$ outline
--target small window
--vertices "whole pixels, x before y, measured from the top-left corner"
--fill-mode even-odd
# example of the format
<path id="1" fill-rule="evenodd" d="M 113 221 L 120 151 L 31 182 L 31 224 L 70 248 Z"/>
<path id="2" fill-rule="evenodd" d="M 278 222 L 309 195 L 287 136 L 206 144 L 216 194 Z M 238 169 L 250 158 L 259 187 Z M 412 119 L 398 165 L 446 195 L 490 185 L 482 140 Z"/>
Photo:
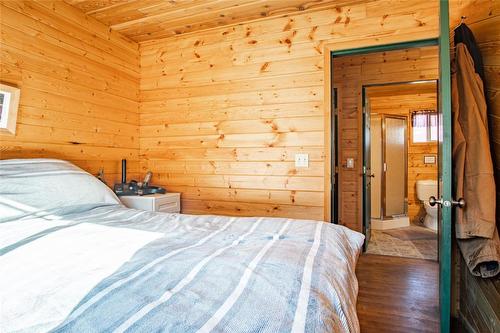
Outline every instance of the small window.
<path id="1" fill-rule="evenodd" d="M 438 140 L 438 113 L 434 110 L 421 110 L 412 112 L 412 143 L 419 143 L 434 142 Z"/>
<path id="2" fill-rule="evenodd" d="M 15 134 L 17 117 L 17 112 L 19 101 L 20 91 L 18 88 L 2 84 L 0 84 L 0 133 L 6 133 Z"/>

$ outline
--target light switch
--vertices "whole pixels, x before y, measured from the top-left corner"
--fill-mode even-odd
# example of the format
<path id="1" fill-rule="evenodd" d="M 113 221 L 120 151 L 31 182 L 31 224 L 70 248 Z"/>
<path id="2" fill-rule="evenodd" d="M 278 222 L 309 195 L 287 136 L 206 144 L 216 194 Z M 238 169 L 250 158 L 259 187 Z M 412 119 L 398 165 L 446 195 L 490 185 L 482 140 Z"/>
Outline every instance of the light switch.
<path id="1" fill-rule="evenodd" d="M 309 158 L 308 154 L 295 154 L 295 167 L 300 168 L 308 168 L 309 164 Z"/>
<path id="2" fill-rule="evenodd" d="M 434 155 L 426 156 L 428 155 L 424 156 L 424 164 L 436 164 L 436 156 Z"/>
<path id="3" fill-rule="evenodd" d="M 354 158 L 347 158 L 346 161 L 346 168 L 350 168 L 350 169 L 354 168 Z"/>

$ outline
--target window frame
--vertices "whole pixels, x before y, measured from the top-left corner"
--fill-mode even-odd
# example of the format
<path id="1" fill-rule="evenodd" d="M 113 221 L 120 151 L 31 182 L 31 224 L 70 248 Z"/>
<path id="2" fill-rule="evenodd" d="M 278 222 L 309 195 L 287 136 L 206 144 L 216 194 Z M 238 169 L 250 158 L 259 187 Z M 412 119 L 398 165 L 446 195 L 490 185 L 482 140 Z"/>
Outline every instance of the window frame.
<path id="1" fill-rule="evenodd" d="M 20 89 L 16 87 L 11 86 L 4 84 L 0 84 L 0 91 L 4 96 L 3 102 L 1 106 L 3 110 L 0 110 L 1 114 L 0 123 L 0 133 L 4 133 L 14 135 L 16 131 L 17 117 L 20 95 Z"/>
<path id="2" fill-rule="evenodd" d="M 435 143 L 439 141 L 439 128 L 438 124 L 439 120 L 439 115 L 437 111 L 427 112 L 419 114 L 421 115 L 425 115 L 427 118 L 426 134 L 426 141 L 414 141 L 414 123 L 413 119 L 419 112 L 424 111 L 430 111 L 432 110 L 416 110 L 410 112 L 410 122 L 409 122 L 411 130 L 410 132 L 411 138 L 411 144 L 416 145 L 422 145 Z M 436 134 L 436 139 L 432 140 L 431 127 L 432 129 L 431 120 L 432 115 L 436 117 L 436 128 L 438 131 Z"/>

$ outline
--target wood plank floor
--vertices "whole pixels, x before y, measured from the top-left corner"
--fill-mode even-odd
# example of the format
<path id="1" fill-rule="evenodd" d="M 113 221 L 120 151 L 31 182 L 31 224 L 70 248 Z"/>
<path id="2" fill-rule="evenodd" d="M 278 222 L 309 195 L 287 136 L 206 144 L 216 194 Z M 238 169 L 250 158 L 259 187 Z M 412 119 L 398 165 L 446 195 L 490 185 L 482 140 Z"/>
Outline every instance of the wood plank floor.
<path id="1" fill-rule="evenodd" d="M 437 262 L 429 260 L 407 258 L 369 254 L 363 254 L 359 259 L 356 271 L 359 283 L 359 291 L 357 309 L 362 333 L 379 332 L 389 333 L 394 332 L 439 332 L 438 281 L 439 267 Z"/>

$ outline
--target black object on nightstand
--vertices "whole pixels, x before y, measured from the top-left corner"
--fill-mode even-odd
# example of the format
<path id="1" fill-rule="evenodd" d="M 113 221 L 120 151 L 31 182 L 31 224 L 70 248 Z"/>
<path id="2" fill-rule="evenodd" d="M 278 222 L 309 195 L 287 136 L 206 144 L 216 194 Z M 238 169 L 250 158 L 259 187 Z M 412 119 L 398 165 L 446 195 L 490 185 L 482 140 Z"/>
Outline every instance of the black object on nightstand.
<path id="1" fill-rule="evenodd" d="M 162 187 L 149 185 L 149 183 L 152 177 L 152 172 L 150 171 L 147 172 L 143 182 L 139 182 L 132 180 L 127 184 L 126 177 L 126 159 L 122 159 L 122 179 L 120 183 L 114 185 L 114 192 L 119 196 L 139 196 L 151 194 L 165 194 L 166 190 Z"/>

